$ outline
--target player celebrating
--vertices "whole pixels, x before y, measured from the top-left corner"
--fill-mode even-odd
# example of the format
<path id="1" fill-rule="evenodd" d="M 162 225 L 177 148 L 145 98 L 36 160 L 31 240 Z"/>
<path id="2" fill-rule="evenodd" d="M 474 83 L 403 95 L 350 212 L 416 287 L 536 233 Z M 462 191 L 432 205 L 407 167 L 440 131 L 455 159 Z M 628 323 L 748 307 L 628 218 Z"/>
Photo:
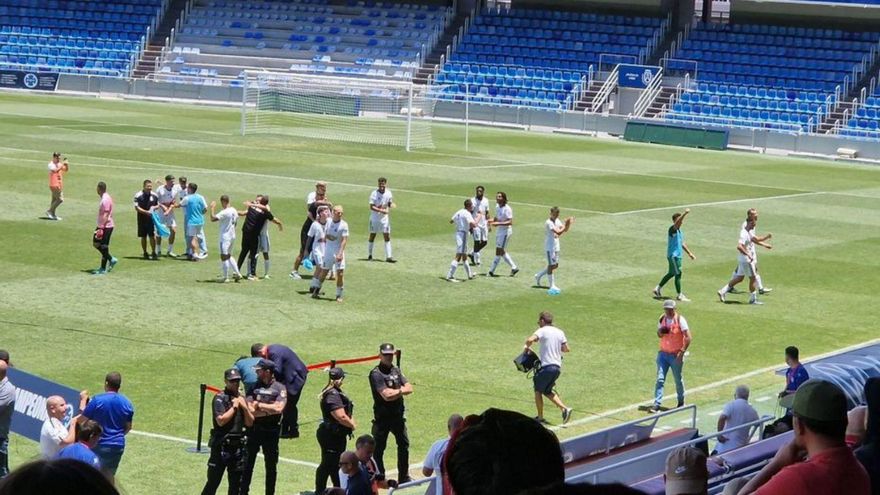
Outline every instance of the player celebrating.
<path id="1" fill-rule="evenodd" d="M 387 179 L 381 176 L 378 180 L 378 189 L 372 192 L 369 201 L 369 206 L 371 211 L 370 220 L 370 230 L 368 244 L 368 260 L 372 260 L 374 241 L 376 234 L 381 232 L 383 234 L 386 259 L 386 262 L 395 263 L 396 261 L 392 256 L 392 251 L 390 237 L 391 232 L 389 214 L 390 210 L 396 206 L 393 202 L 392 192 L 386 188 Z"/>
<path id="2" fill-rule="evenodd" d="M 690 209 L 685 209 L 683 213 L 675 212 L 672 217 L 673 223 L 668 229 L 667 248 L 668 272 L 660 281 L 653 291 L 654 298 L 662 298 L 661 289 L 673 276 L 677 294 L 677 300 L 685 302 L 690 301 L 682 292 L 681 287 L 681 282 L 682 270 L 681 272 L 682 250 L 694 261 L 696 256 L 692 253 L 684 242 L 684 234 L 681 230 L 681 226 L 686 216 L 690 213 Z"/>
<path id="3" fill-rule="evenodd" d="M 762 279 L 757 264 L 757 250 L 753 248 L 752 252 L 754 261 L 755 276 L 759 294 L 762 295 L 766 294 L 772 291 L 772 288 L 764 287 Z M 756 235 L 753 228 L 751 232 L 753 243 L 757 244 L 762 243 L 772 238 L 772 233 L 759 238 Z M 753 219 L 756 228 L 758 217 L 758 211 L 754 208 L 750 208 L 747 212 L 747 219 Z M 737 276 L 739 273 L 739 267 L 737 266 L 732 274 L 732 278 Z M 735 289 L 731 289 L 728 293 L 736 293 Z M 746 222 L 743 222 L 741 229 L 746 227 Z"/>
<path id="4" fill-rule="evenodd" d="M 506 251 L 507 244 L 512 234 L 513 216 L 512 209 L 508 203 L 506 192 L 499 192 L 495 195 L 497 204 L 494 218 L 488 225 L 497 227 L 496 234 L 496 255 L 494 260 L 488 273 L 490 277 L 496 277 L 495 271 L 502 258 L 511 268 L 510 277 L 515 276 L 519 271 L 514 261 Z"/>
<path id="5" fill-rule="evenodd" d="M 328 272 L 335 267 L 337 272 L 336 302 L 343 302 L 344 277 L 345 263 L 344 251 L 349 237 L 349 228 L 347 222 L 342 219 L 344 212 L 342 205 L 335 205 L 332 210 L 333 214 L 332 221 L 328 223 L 325 230 L 326 242 L 324 261 L 321 272 L 320 278 L 316 288 L 312 292 L 312 297 L 316 299 L 319 298 L 321 286 Z"/>
<path id="6" fill-rule="evenodd" d="M 262 253 L 264 262 L 264 274 L 263 279 L 269 279 L 270 258 L 269 257 L 270 243 L 268 231 L 269 223 L 273 223 L 278 226 L 280 232 L 283 230 L 283 224 L 280 218 L 274 217 L 271 221 L 264 223 L 260 232 L 258 249 Z M 268 203 L 268 197 L 265 197 L 267 201 L 265 207 L 266 210 L 270 210 Z M 256 276 L 256 272 L 254 271 L 253 275 Z"/>
<path id="7" fill-rule="evenodd" d="M 730 292 L 732 288 L 743 280 L 745 276 L 749 276 L 749 289 L 750 293 L 749 304 L 759 305 L 763 303 L 757 299 L 757 289 L 755 258 L 755 250 L 754 245 L 757 244 L 772 250 L 772 246 L 764 242 L 773 236 L 769 234 L 763 238 L 754 237 L 753 231 L 758 216 L 747 218 L 747 219 L 740 233 L 739 241 L 737 246 L 738 254 L 738 267 L 732 279 L 724 286 L 717 293 L 721 302 L 726 302 L 726 294 Z"/>
<path id="8" fill-rule="evenodd" d="M 468 279 L 471 280 L 474 278 L 467 260 L 467 242 L 468 232 L 478 228 L 478 224 L 471 212 L 473 209 L 473 203 L 471 199 L 464 200 L 464 207 L 456 212 L 451 218 L 450 223 L 455 225 L 455 233 L 456 249 L 455 256 L 451 264 L 446 280 L 452 282 L 458 282 L 454 275 L 459 263 L 464 264 Z M 476 218 L 480 218 L 479 213 Z"/>
<path id="9" fill-rule="evenodd" d="M 231 268 L 234 280 L 238 282 L 242 277 L 237 264 L 232 259 L 232 248 L 235 238 L 235 234 L 237 217 L 245 215 L 229 205 L 230 201 L 228 195 L 221 195 L 220 200 L 222 209 L 219 214 L 215 214 L 216 202 L 210 202 L 211 222 L 220 222 L 219 243 L 221 262 L 221 267 L 223 276 L 221 280 L 224 283 L 229 282 L 228 273 Z"/>
<path id="10" fill-rule="evenodd" d="M 472 213 L 477 221 L 477 226 L 472 230 L 472 234 L 474 243 L 472 252 L 468 256 L 473 264 L 477 266 L 481 266 L 481 257 L 480 252 L 488 243 L 488 231 L 489 233 L 488 221 L 489 201 L 484 196 L 485 189 L 482 185 L 478 185 L 475 190 L 475 195 L 472 201 L 473 206 Z"/>
<path id="11" fill-rule="evenodd" d="M 326 247 L 326 229 L 327 221 L 330 215 L 330 208 L 325 205 L 317 207 L 315 220 L 311 225 L 307 237 L 305 249 L 305 256 L 310 258 L 316 268 L 310 284 L 309 292 L 314 294 L 320 286 L 324 271 L 323 267 L 324 263 Z"/>
<path id="12" fill-rule="evenodd" d="M 560 209 L 554 206 L 550 210 L 550 214 L 549 218 L 545 223 L 545 251 L 547 262 L 547 267 L 543 270 L 535 275 L 536 285 L 540 287 L 543 276 L 547 274 L 550 286 L 548 292 L 551 295 L 556 295 L 560 293 L 560 289 L 555 285 L 555 271 L 558 267 L 559 259 L 560 244 L 559 237 L 566 233 L 570 228 L 574 220 L 574 217 L 567 217 L 564 222 L 559 219 Z"/>
<path id="13" fill-rule="evenodd" d="M 159 211 L 162 223 L 169 229 L 170 233 L 168 240 L 168 246 L 166 254 L 169 257 L 176 258 L 177 256 L 173 251 L 174 244 L 176 237 L 176 219 L 173 204 L 177 200 L 181 193 L 181 187 L 175 183 L 175 177 L 169 174 L 165 176 L 164 185 L 159 187 L 155 192 L 158 197 L 159 207 Z M 162 238 L 158 236 L 157 240 L 159 253 L 161 254 L 162 248 Z"/>
<path id="14" fill-rule="evenodd" d="M 292 279 L 302 279 L 298 271 L 302 261 L 306 258 L 307 252 L 306 247 L 311 226 L 317 217 L 317 209 L 321 206 L 327 206 L 331 204 L 329 200 L 326 196 L 326 182 L 319 181 L 315 185 L 315 191 L 310 192 L 307 196 L 306 203 L 307 216 L 301 228 L 300 237 L 301 245 L 297 256 L 295 259 L 293 268 L 289 275 Z"/>

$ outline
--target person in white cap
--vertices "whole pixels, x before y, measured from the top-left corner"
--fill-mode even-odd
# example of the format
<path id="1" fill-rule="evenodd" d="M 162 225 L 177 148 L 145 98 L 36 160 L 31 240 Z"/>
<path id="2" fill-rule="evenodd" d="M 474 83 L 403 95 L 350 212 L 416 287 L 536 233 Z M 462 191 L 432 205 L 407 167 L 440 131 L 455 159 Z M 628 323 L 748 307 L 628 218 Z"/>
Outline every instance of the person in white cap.
<path id="1" fill-rule="evenodd" d="M 702 451 L 692 446 L 682 446 L 671 451 L 666 460 L 666 466 L 664 476 L 666 495 L 706 495 L 708 491 L 708 481 L 709 475 L 707 465 L 707 455 Z"/>
<path id="2" fill-rule="evenodd" d="M 655 388 L 654 405 L 650 408 L 650 412 L 659 412 L 661 403 L 666 376 L 671 368 L 676 384 L 677 400 L 677 407 L 682 407 L 684 403 L 684 396 L 685 392 L 682 377 L 683 359 L 686 352 L 691 343 L 691 334 L 686 319 L 676 311 L 676 302 L 670 299 L 665 301 L 663 305 L 664 311 L 658 322 L 657 335 L 660 340 L 656 362 L 657 366 L 657 377 Z"/>

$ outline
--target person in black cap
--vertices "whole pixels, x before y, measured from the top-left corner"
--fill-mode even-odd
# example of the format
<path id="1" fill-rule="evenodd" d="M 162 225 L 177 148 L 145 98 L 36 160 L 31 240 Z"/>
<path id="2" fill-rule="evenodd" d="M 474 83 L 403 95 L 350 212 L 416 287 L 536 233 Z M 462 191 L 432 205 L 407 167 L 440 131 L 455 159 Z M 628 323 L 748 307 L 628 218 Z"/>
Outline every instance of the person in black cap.
<path id="1" fill-rule="evenodd" d="M 321 449 L 321 462 L 316 471 L 316 494 L 325 493 L 328 475 L 335 487 L 340 487 L 338 468 L 340 456 L 346 449 L 347 439 L 357 427 L 352 417 L 353 409 L 353 403 L 341 390 L 345 374 L 341 368 L 335 367 L 329 370 L 329 381 L 320 394 L 320 407 L 322 415 L 322 420 L 317 429 L 317 439 Z"/>
<path id="2" fill-rule="evenodd" d="M 287 400 L 287 389 L 274 378 L 275 363 L 267 359 L 261 359 L 259 363 L 254 367 L 257 371 L 259 382 L 247 397 L 247 403 L 254 417 L 253 426 L 245 432 L 248 440 L 247 447 L 247 463 L 242 478 L 240 495 L 248 495 L 257 455 L 262 449 L 266 474 L 265 489 L 266 495 L 273 495 L 275 491 L 279 453 L 279 442 L 281 430 L 281 416 Z"/>
<path id="3" fill-rule="evenodd" d="M 389 433 L 393 433 L 397 444 L 397 461 L 400 484 L 409 481 L 409 440 L 404 417 L 405 409 L 403 396 L 413 393 L 413 387 L 399 369 L 393 365 L 393 360 L 396 353 L 393 344 L 384 343 L 380 345 L 380 364 L 372 369 L 369 375 L 370 384 L 374 402 L 374 417 L 372 429 L 372 433 L 376 441 L 375 459 L 380 473 L 384 475 L 385 471 L 384 460 L 384 453 L 387 443 Z"/>
<path id="4" fill-rule="evenodd" d="M 244 428 L 253 426 L 254 418 L 245 400 L 239 393 L 241 377 L 238 368 L 230 368 L 224 372 L 225 389 L 215 395 L 213 402 L 213 428 L 210 435 L 209 445 L 211 449 L 208 465 L 207 480 L 201 495 L 214 495 L 222 480 L 224 471 L 228 471 L 228 495 L 239 495 L 242 475 L 246 462 L 247 445 Z"/>

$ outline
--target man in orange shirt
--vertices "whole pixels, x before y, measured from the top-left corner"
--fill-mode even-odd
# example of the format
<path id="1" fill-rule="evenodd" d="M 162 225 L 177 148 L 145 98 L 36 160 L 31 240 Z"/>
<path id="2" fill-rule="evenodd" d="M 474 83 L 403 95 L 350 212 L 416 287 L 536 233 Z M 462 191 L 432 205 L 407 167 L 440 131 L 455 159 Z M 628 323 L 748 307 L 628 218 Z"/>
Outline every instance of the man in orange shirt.
<path id="1" fill-rule="evenodd" d="M 657 356 L 657 376 L 654 403 L 649 411 L 654 412 L 659 411 L 666 377 L 671 368 L 676 384 L 677 400 L 677 407 L 682 407 L 684 403 L 684 386 L 682 378 L 683 358 L 691 342 L 691 336 L 686 319 L 676 312 L 676 301 L 669 299 L 663 303 L 664 313 L 660 318 L 658 324 L 657 335 L 660 339 L 660 349 Z"/>
<path id="2" fill-rule="evenodd" d="M 54 152 L 51 160 L 48 165 L 49 179 L 49 186 L 51 193 L 51 201 L 49 209 L 46 212 L 46 217 L 51 220 L 62 220 L 56 214 L 56 210 L 63 202 L 63 174 L 69 170 L 69 165 L 66 157 L 62 158 L 60 153 Z"/>

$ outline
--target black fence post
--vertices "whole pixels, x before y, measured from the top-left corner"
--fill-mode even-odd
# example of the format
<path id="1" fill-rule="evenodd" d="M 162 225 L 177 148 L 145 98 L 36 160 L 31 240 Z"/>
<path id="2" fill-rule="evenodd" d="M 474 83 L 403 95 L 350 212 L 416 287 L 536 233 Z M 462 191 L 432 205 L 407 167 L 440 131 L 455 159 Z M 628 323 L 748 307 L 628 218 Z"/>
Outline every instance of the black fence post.
<path id="1" fill-rule="evenodd" d="M 200 385 L 200 402 L 198 419 L 197 442 L 197 446 L 186 450 L 192 453 L 204 453 L 208 450 L 203 451 L 201 448 L 203 427 L 204 423 L 204 410 L 206 391 L 207 386 L 204 383 Z"/>

